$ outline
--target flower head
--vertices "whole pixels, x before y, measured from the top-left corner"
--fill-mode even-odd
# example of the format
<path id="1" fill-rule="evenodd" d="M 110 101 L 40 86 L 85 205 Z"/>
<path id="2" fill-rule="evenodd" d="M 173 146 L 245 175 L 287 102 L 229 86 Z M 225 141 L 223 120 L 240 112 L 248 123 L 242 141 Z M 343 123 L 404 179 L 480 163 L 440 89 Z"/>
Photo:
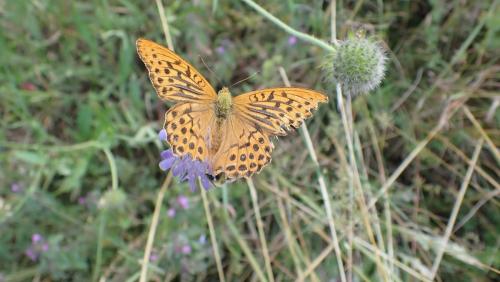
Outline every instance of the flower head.
<path id="1" fill-rule="evenodd" d="M 23 189 L 19 183 L 15 182 L 11 184 L 11 192 L 16 193 L 22 192 Z"/>
<path id="2" fill-rule="evenodd" d="M 189 200 L 186 196 L 182 195 L 177 198 L 177 203 L 184 209 L 188 209 L 189 207 Z"/>
<path id="3" fill-rule="evenodd" d="M 25 255 L 30 259 L 33 261 L 37 261 L 39 257 L 42 253 L 47 252 L 49 249 L 49 245 L 45 240 L 43 236 L 37 233 L 36 233 L 32 235 L 31 245 L 25 250 Z"/>
<path id="4" fill-rule="evenodd" d="M 200 235 L 200 236 L 198 240 L 199 243 L 203 245 L 204 244 L 206 243 L 206 236 L 207 235 L 204 234 Z"/>
<path id="5" fill-rule="evenodd" d="M 181 182 L 188 181 L 189 185 L 193 191 L 196 189 L 196 182 L 199 176 L 201 180 L 202 184 L 205 189 L 209 189 L 212 185 L 207 175 L 209 172 L 209 167 L 207 163 L 196 160 L 194 160 L 188 155 L 182 157 L 178 157 L 174 155 L 171 149 L 161 152 L 161 160 L 159 164 L 160 169 L 165 170 L 171 169 L 174 176 L 178 177 Z"/>
<path id="6" fill-rule="evenodd" d="M 186 244 L 187 245 L 183 245 L 181 248 L 181 252 L 184 254 L 190 254 L 192 250 L 190 245 Z"/>
<path id="7" fill-rule="evenodd" d="M 124 207 L 126 203 L 127 197 L 126 193 L 122 190 L 120 189 L 112 189 L 105 192 L 99 200 L 99 207 L 112 210 L 117 209 L 123 208 Z"/>
<path id="8" fill-rule="evenodd" d="M 293 36 L 289 36 L 291 37 L 288 37 L 288 45 L 290 46 L 294 46 L 297 42 L 297 37 Z"/>
<path id="9" fill-rule="evenodd" d="M 346 93 L 353 96 L 362 93 L 366 93 L 376 88 L 380 83 L 384 77 L 386 57 L 380 45 L 368 39 L 355 36 L 340 43 L 336 50 L 332 55 L 331 61 L 325 67 L 328 73 L 328 77 L 332 79 L 335 83 L 341 83 Z"/>
<path id="10" fill-rule="evenodd" d="M 157 262 L 159 258 L 159 255 L 157 251 L 156 250 L 152 250 L 149 258 L 149 261 L 153 263 Z"/>
<path id="11" fill-rule="evenodd" d="M 167 211 L 167 216 L 171 218 L 175 217 L 176 213 L 176 212 L 175 208 L 169 208 Z"/>
<path id="12" fill-rule="evenodd" d="M 225 53 L 225 47 L 222 45 L 221 45 L 216 48 L 216 52 L 221 55 Z"/>

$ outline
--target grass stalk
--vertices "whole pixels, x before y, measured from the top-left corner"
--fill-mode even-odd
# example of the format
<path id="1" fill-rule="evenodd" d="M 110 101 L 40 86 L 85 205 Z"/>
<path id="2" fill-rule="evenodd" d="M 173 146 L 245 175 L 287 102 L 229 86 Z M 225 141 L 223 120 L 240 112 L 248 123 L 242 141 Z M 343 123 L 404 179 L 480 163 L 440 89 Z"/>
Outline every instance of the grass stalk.
<path id="1" fill-rule="evenodd" d="M 250 265 L 258 278 L 259 281 L 267 281 L 267 280 L 261 268 L 252 252 L 250 248 L 243 238 L 241 234 L 239 233 L 238 229 L 231 220 L 227 209 L 224 209 L 223 215 L 229 231 L 236 240 L 244 254 L 245 254 L 245 258 L 249 261 Z"/>
<path id="2" fill-rule="evenodd" d="M 101 271 L 102 257 L 102 245 L 104 238 L 105 228 L 107 220 L 107 209 L 102 209 L 101 212 L 99 216 L 99 221 L 97 238 L 97 242 L 96 259 L 92 277 L 92 281 L 98 281 L 99 279 L 99 275 Z"/>
<path id="3" fill-rule="evenodd" d="M 440 265 L 443 256 L 450 237 L 453 232 L 454 227 L 461 205 L 470 182 L 471 178 L 483 145 L 484 139 L 481 138 L 477 143 L 472 157 L 472 161 L 469 166 L 463 182 L 462 183 L 460 190 L 453 207 L 441 244 L 440 243 L 441 248 L 437 252 L 436 258 L 434 261 L 431 272 L 430 280 L 434 280 Z"/>
<path id="4" fill-rule="evenodd" d="M 326 185 L 326 182 L 320 167 L 308 129 L 304 122 L 301 127 L 301 132 L 303 136 L 309 154 L 315 166 L 317 176 L 321 194 L 322 196 L 328 221 L 330 231 L 338 265 L 340 277 L 342 282 L 346 282 L 347 281 L 343 264 L 341 251 L 335 226 L 335 222 L 333 216 L 330 199 Z M 285 71 L 283 67 L 280 67 L 279 70 L 283 81 L 287 87 L 291 86 Z"/>
<path id="5" fill-rule="evenodd" d="M 207 197 L 205 189 L 202 186 L 200 182 L 199 184 L 206 217 L 209 228 L 210 235 L 212 247 L 213 251 L 219 278 L 219 281 L 224 282 L 225 280 L 220 254 L 218 249 L 219 249 L 216 237 L 215 229 L 213 223 L 211 211 L 209 207 L 209 203 Z"/>
<path id="6" fill-rule="evenodd" d="M 266 240 L 265 235 L 264 227 L 262 222 L 256 189 L 253 182 L 251 178 L 247 178 L 247 183 L 249 188 L 256 220 L 258 232 L 265 264 L 267 275 L 270 282 L 274 282 L 274 277 L 273 273 Z"/>
<path id="7" fill-rule="evenodd" d="M 296 270 L 296 274 L 298 278 L 299 277 L 302 276 L 303 272 L 300 262 L 298 258 L 297 253 L 295 250 L 295 243 L 291 228 L 290 227 L 286 214 L 285 206 L 283 203 L 283 199 L 282 199 L 278 197 L 277 202 L 280 216 L 283 227 L 286 242 L 291 256 Z"/>
<path id="8" fill-rule="evenodd" d="M 167 43 L 168 48 L 173 51 L 174 51 L 174 47 L 172 39 L 170 33 L 168 22 L 166 18 L 164 8 L 161 0 L 156 0 L 156 3 L 162 26 L 165 37 L 165 39 Z"/>
<path id="9" fill-rule="evenodd" d="M 462 108 L 463 112 L 464 112 L 469 120 L 480 134 L 487 144 L 491 152 L 494 156 L 497 162 L 500 162 L 500 154 L 497 147 L 489 137 L 480 124 L 476 119 L 472 113 L 470 111 L 467 106 L 463 105 Z"/>
<path id="10" fill-rule="evenodd" d="M 423 140 L 419 142 L 413 150 L 409 154 L 400 164 L 387 180 L 382 186 L 376 196 L 372 199 L 368 205 L 369 209 L 373 208 L 378 200 L 379 200 L 396 181 L 403 172 L 415 158 L 426 146 L 438 133 L 446 124 L 456 111 L 467 99 L 467 98 L 456 101 L 450 101 L 444 110 L 437 125 L 433 128 Z"/>
<path id="11" fill-rule="evenodd" d="M 172 173 L 173 172 L 169 171 L 163 183 L 159 192 L 158 193 L 155 206 L 152 220 L 148 234 L 147 241 L 145 249 L 141 267 L 140 282 L 147 282 L 147 273 L 150 255 L 154 241 L 156 231 L 159 220 L 160 213 L 164 195 L 172 179 Z"/>

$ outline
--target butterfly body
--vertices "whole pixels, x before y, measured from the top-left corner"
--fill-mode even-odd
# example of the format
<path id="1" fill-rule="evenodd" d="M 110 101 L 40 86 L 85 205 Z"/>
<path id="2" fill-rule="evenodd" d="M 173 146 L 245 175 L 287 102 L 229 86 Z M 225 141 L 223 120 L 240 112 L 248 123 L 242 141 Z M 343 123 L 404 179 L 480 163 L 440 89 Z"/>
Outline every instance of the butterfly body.
<path id="1" fill-rule="evenodd" d="M 227 87 L 224 87 L 218 92 L 217 99 L 215 106 L 215 109 L 217 118 L 226 119 L 229 115 L 232 109 L 232 96 Z"/>
<path id="2" fill-rule="evenodd" d="M 286 135 L 287 130 L 299 127 L 303 120 L 311 116 L 318 103 L 328 101 L 327 96 L 313 90 L 291 87 L 271 88 L 249 92 L 233 97 L 228 88 L 224 87 L 217 93 L 204 77 L 193 67 L 172 51 L 149 40 L 139 39 L 137 43 L 138 54 L 148 69 L 150 79 L 159 97 L 163 100 L 177 103 L 166 112 L 164 127 L 167 133 L 167 140 L 176 156 L 181 157 L 188 155 L 197 160 L 208 162 L 210 170 L 208 173 L 214 176 L 222 176 L 227 180 L 234 180 L 243 177 L 249 177 L 260 170 L 271 161 L 271 153 L 274 147 L 270 137 Z"/>

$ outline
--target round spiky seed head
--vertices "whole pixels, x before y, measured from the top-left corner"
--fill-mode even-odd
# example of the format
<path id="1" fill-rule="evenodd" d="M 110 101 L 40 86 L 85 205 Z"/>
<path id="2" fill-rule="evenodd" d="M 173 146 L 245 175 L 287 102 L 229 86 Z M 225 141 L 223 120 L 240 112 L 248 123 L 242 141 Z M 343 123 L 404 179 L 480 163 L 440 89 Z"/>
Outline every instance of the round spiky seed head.
<path id="1" fill-rule="evenodd" d="M 346 95 L 350 94 L 352 96 L 368 92 L 376 88 L 380 83 L 384 77 L 386 56 L 379 44 L 368 39 L 352 36 L 353 37 L 341 42 L 334 53 L 331 54 L 331 58 L 326 66 L 328 76 L 333 82 L 341 84 Z"/>
<path id="2" fill-rule="evenodd" d="M 121 208 L 124 206 L 127 197 L 124 191 L 120 189 L 111 189 L 113 190 L 108 190 L 100 199 L 98 204 L 100 208 L 112 210 Z"/>

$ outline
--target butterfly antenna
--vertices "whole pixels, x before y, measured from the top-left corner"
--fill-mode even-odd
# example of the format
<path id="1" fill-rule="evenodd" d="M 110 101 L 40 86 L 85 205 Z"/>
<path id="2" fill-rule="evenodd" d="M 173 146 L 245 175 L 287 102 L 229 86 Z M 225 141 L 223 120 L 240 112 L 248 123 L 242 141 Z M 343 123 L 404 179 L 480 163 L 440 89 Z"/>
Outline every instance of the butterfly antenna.
<path id="1" fill-rule="evenodd" d="M 253 77 L 259 73 L 260 72 L 256 72 L 251 75 L 233 84 L 228 88 L 230 88 L 239 84 L 240 83 L 241 83 Z"/>
<path id="2" fill-rule="evenodd" d="M 217 75 L 205 62 L 202 56 L 200 54 L 199 56 L 202 62 L 208 70 L 209 71 L 212 73 L 220 85 L 222 85 L 222 83 L 220 79 L 219 79 Z"/>

